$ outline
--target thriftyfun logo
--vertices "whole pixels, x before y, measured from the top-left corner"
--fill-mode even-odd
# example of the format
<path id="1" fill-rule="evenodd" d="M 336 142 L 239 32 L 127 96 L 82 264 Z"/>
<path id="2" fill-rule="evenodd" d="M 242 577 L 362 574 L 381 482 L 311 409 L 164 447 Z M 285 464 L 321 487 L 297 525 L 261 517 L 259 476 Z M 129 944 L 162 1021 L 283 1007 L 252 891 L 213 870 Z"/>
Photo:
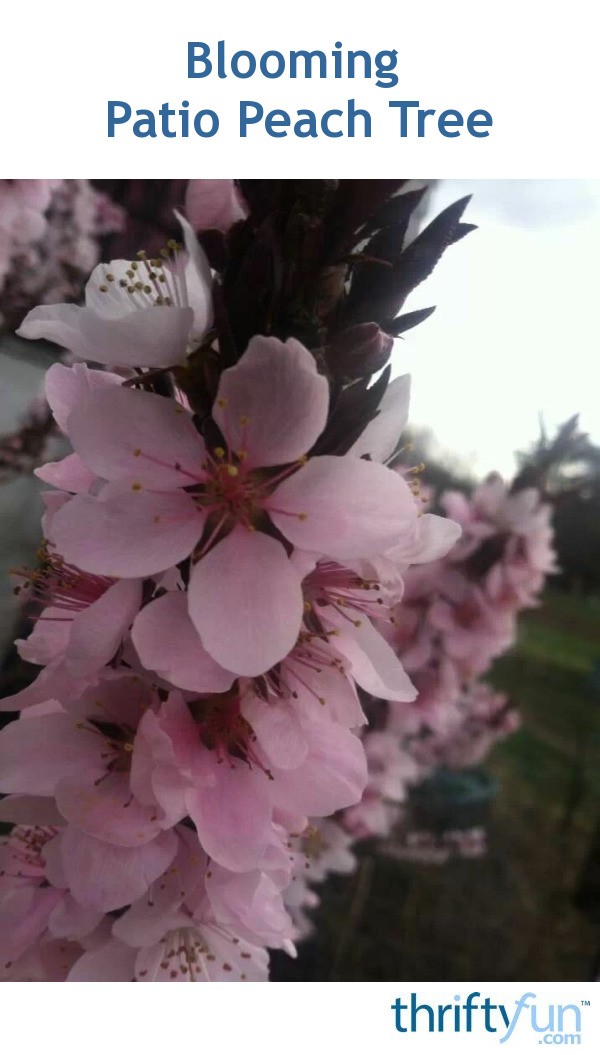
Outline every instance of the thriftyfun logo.
<path id="1" fill-rule="evenodd" d="M 500 1043 L 508 1042 L 517 1032 L 520 1036 L 529 1031 L 533 1040 L 537 1034 L 538 1043 L 546 1045 L 579 1045 L 581 1041 L 581 1008 L 575 1004 L 552 1004 L 538 1003 L 536 993 L 526 992 L 517 999 L 513 1010 L 476 991 L 464 998 L 458 994 L 453 997 L 453 1003 L 433 1005 L 419 1002 L 418 994 L 413 992 L 405 1002 L 400 997 L 390 1006 L 394 1013 L 396 1030 L 401 1033 L 430 1032 L 486 1032 L 496 1034 Z"/>

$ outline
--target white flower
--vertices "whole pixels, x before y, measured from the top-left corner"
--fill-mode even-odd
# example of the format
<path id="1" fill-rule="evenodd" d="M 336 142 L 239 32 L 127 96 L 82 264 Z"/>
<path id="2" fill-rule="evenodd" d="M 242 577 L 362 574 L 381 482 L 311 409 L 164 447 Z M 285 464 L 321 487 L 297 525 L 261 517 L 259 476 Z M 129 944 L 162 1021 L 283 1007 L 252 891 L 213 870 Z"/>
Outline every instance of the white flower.
<path id="1" fill-rule="evenodd" d="M 116 260 L 96 266 L 86 286 L 84 306 L 62 304 L 37 306 L 27 315 L 18 333 L 28 339 L 44 338 L 63 346 L 78 357 L 113 366 L 162 368 L 182 363 L 212 322 L 210 266 L 190 226 L 182 217 L 178 217 L 183 229 L 187 260 L 182 259 L 179 243 L 171 242 L 160 259 L 148 260 L 142 252 L 137 261 Z"/>

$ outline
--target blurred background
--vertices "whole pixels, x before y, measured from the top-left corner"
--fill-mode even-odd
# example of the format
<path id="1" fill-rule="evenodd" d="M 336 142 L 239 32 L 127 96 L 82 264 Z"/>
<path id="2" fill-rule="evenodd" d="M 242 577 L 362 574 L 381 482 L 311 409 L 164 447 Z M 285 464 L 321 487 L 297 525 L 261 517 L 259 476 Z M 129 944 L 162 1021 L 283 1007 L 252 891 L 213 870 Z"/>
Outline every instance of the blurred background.
<path id="1" fill-rule="evenodd" d="M 595 978 L 600 971 L 600 364 L 597 318 L 597 247 L 600 234 L 600 181 L 414 181 L 413 187 L 428 183 L 413 235 L 453 200 L 473 194 L 464 218 L 479 228 L 448 251 L 433 274 L 409 297 L 408 311 L 437 306 L 430 318 L 395 342 L 393 374 L 412 373 L 411 437 L 429 487 L 470 491 L 493 470 L 509 481 L 518 473 L 545 471 L 545 497 L 552 503 L 559 571 L 551 580 L 540 607 L 522 616 L 516 648 L 496 662 L 487 681 L 508 695 L 521 713 L 521 728 L 496 746 L 484 765 L 489 778 L 484 792 L 446 802 L 445 826 L 485 831 L 486 851 L 478 856 L 409 854 L 392 841 L 363 843 L 354 876 L 332 876 L 321 889 L 315 936 L 303 944 L 296 962 L 276 953 L 273 977 L 277 980 L 556 980 Z M 57 457 L 58 439 L 47 446 L 43 404 L 36 404 L 45 370 L 57 355 L 57 349 L 16 339 L 10 314 L 6 312 L 0 344 L 0 608 L 1 696 L 17 689 L 31 676 L 11 646 L 20 612 L 8 569 L 35 561 L 41 511 L 38 485 L 30 471 L 41 458 Z M 142 246 L 153 215 L 152 202 L 145 201 L 135 216 Z M 97 230 L 100 252 L 111 226 L 105 211 Z M 154 199 L 167 212 L 164 189 L 155 184 Z M 118 195 L 116 182 L 96 188 Z"/>
<path id="2" fill-rule="evenodd" d="M 474 821 L 487 829 L 487 852 L 479 858 L 455 858 L 441 862 L 394 859 L 394 846 L 365 845 L 356 875 L 329 879 L 317 917 L 316 936 L 295 965 L 279 956 L 280 977 L 341 980 L 557 980 L 597 978 L 600 968 L 600 348 L 597 323 L 598 285 L 597 245 L 600 234 L 600 181 L 432 181 L 419 218 L 420 228 L 454 200 L 473 194 L 464 218 L 479 228 L 452 248 L 405 304 L 408 311 L 436 305 L 435 314 L 395 343 L 393 373 L 412 373 L 411 434 L 428 485 L 468 491 L 490 471 L 499 471 L 508 482 L 523 469 L 543 466 L 562 425 L 565 455 L 550 472 L 546 490 L 551 501 L 560 572 L 551 579 L 538 609 L 522 614 L 517 647 L 496 661 L 486 681 L 508 694 L 521 713 L 521 728 L 495 747 L 485 767 L 496 783 L 493 796 L 474 805 Z"/>

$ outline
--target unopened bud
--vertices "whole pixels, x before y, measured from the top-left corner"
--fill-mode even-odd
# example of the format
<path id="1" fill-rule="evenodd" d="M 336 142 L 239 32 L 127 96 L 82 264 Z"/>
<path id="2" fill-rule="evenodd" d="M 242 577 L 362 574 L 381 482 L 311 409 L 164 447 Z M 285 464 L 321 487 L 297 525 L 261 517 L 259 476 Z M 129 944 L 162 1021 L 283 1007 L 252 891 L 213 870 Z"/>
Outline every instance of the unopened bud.
<path id="1" fill-rule="evenodd" d="M 226 233 L 233 224 L 246 218 L 248 211 L 246 205 L 233 180 L 218 179 L 220 180 L 189 180 L 185 205 L 186 215 L 195 231 L 218 230 Z"/>
<path id="2" fill-rule="evenodd" d="M 335 376 L 344 377 L 353 380 L 367 376 L 378 371 L 387 363 L 393 347 L 393 338 L 382 330 L 375 321 L 354 326 L 335 336 L 327 349 L 326 356 L 328 364 Z"/>

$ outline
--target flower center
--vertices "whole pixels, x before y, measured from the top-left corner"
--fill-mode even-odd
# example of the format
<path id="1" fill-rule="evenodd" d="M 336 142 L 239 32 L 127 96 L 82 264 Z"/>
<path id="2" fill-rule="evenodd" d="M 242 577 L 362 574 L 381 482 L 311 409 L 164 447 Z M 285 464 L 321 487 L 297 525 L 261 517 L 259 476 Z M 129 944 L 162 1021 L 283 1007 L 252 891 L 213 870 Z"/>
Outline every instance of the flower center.
<path id="1" fill-rule="evenodd" d="M 361 626 L 361 620 L 352 618 L 347 612 L 389 620 L 389 611 L 380 595 L 382 586 L 375 580 L 366 580 L 353 571 L 333 561 L 321 561 L 305 580 L 303 586 L 306 603 L 309 609 L 330 606 L 334 608 L 357 627 Z"/>
<path id="2" fill-rule="evenodd" d="M 328 849 L 328 845 L 324 838 L 322 833 L 319 828 L 309 824 L 302 833 L 301 838 L 301 851 L 309 860 L 318 861 L 322 856 L 324 852 Z"/>
<path id="3" fill-rule="evenodd" d="M 97 786 L 102 782 L 112 773 L 129 773 L 131 765 L 135 734 L 134 730 L 125 725 L 122 726 L 116 723 L 92 718 L 86 723 L 79 723 L 78 728 L 91 730 L 101 736 L 105 745 L 105 749 L 100 756 L 105 766 L 105 773 L 93 782 Z"/>
<path id="4" fill-rule="evenodd" d="M 210 512 L 223 527 L 226 523 L 240 523 L 251 530 L 255 527 L 256 521 L 262 512 L 262 502 L 269 492 L 266 481 L 262 480 L 257 472 L 248 471 L 244 465 L 243 450 L 236 455 L 227 455 L 223 448 L 215 448 L 214 457 L 209 457 L 204 466 L 207 473 L 207 481 L 199 500 L 199 504 Z"/>
<path id="5" fill-rule="evenodd" d="M 159 967 L 168 974 L 173 981 L 179 976 L 188 981 L 202 980 L 203 975 L 209 975 L 211 965 L 215 964 L 228 974 L 240 969 L 227 962 L 217 963 L 217 957 L 212 951 L 202 930 L 198 927 L 190 926 L 170 931 L 161 941 L 163 952 Z M 249 961 L 252 955 L 244 951 L 238 954 L 234 947 L 239 945 L 239 940 L 230 936 L 226 931 L 222 930 L 222 937 L 229 941 L 234 948 L 231 953 Z M 243 972 L 238 975 L 241 981 L 246 981 L 246 976 Z M 140 978 L 144 979 L 147 971 L 140 971 Z"/>
<path id="6" fill-rule="evenodd" d="M 197 507 L 206 513 L 206 526 L 194 554 L 195 561 L 202 558 L 214 544 L 238 524 L 250 531 L 268 527 L 268 514 L 273 513 L 305 520 L 308 514 L 278 508 L 273 505 L 273 497 L 278 485 L 301 468 L 307 461 L 306 455 L 282 468 L 261 468 L 247 464 L 249 457 L 245 444 L 245 431 L 250 422 L 249 417 L 241 416 L 241 445 L 235 448 L 218 446 L 207 452 L 203 462 L 196 469 L 166 462 L 138 447 L 133 450 L 134 457 L 144 459 L 156 465 L 175 469 L 190 481 L 185 488 Z M 130 485 L 133 491 L 142 491 L 142 484 L 137 480 Z M 227 407 L 227 401 L 220 398 L 219 403 L 222 409 Z M 181 414 L 184 408 L 177 406 L 176 410 Z M 194 427 L 190 419 L 189 428 Z"/>
<path id="7" fill-rule="evenodd" d="M 259 758 L 254 748 L 256 736 L 251 726 L 241 713 L 241 702 L 237 691 L 197 699 L 188 703 L 188 707 L 196 723 L 200 739 L 204 746 L 215 753 L 219 764 L 226 761 L 234 769 L 236 760 L 244 762 L 251 767 L 255 765 L 271 778 L 270 773 Z"/>
<path id="8" fill-rule="evenodd" d="M 64 561 L 61 555 L 51 552 L 48 542 L 44 541 L 38 550 L 39 568 L 33 571 L 26 568 L 12 570 L 12 574 L 23 579 L 23 584 L 16 587 L 14 591 L 17 595 L 24 589 L 30 591 L 30 598 L 40 604 L 42 608 L 52 607 L 60 609 L 66 613 L 63 619 L 70 619 L 98 600 L 116 582 L 114 578 L 87 573 Z M 40 616 L 44 619 L 61 620 L 60 616 L 54 617 Z"/>
<path id="9" fill-rule="evenodd" d="M 124 301 L 132 310 L 157 306 L 187 306 L 188 302 L 187 290 L 183 270 L 178 256 L 183 246 L 174 240 L 170 240 L 157 258 L 148 259 L 144 250 L 138 252 L 138 260 L 132 262 L 119 275 L 105 267 L 103 280 L 97 289 L 106 299 L 108 307 L 121 308 Z"/>

